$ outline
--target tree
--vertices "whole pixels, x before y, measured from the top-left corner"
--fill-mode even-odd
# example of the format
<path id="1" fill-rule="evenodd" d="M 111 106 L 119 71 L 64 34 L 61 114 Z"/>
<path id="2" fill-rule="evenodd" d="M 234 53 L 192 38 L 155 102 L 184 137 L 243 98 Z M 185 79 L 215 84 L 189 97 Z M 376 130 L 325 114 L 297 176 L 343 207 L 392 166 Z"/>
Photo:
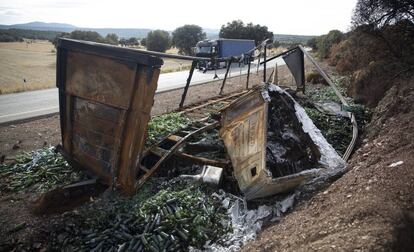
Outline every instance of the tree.
<path id="1" fill-rule="evenodd" d="M 197 42 L 205 39 L 207 35 L 203 32 L 201 27 L 196 25 L 185 25 L 180 27 L 179 27 L 173 31 L 172 36 L 172 45 L 173 45 L 179 49 L 179 53 L 182 54 L 190 55 L 194 52 L 192 52 L 192 48 L 196 45 Z"/>
<path id="2" fill-rule="evenodd" d="M 247 32 L 246 28 L 241 20 L 235 20 L 230 23 L 229 21 L 227 24 L 228 25 L 222 25 L 222 26 L 219 33 L 219 37 L 222 38 L 242 39 L 246 39 L 247 34 L 245 33 Z"/>
<path id="3" fill-rule="evenodd" d="M 116 45 L 118 45 L 119 41 L 118 40 L 118 36 L 114 33 L 108 33 L 105 38 L 105 42 L 109 44 Z"/>
<path id="4" fill-rule="evenodd" d="M 93 31 L 89 31 L 75 30 L 70 33 L 69 37 L 73 39 L 83 40 L 95 42 L 99 42 L 101 43 L 105 42 L 103 37 L 98 33 Z"/>
<path id="5" fill-rule="evenodd" d="M 352 20 L 354 27 L 365 24 L 372 25 L 379 28 L 390 24 L 394 24 L 400 21 L 405 20 L 409 20 L 414 23 L 414 0 L 358 0 L 357 4 L 355 8 Z"/>
<path id="6" fill-rule="evenodd" d="M 57 39 L 60 38 L 69 38 L 73 39 L 89 41 L 102 43 L 106 43 L 116 45 L 118 45 L 119 41 L 117 35 L 113 33 L 107 34 L 107 35 L 104 39 L 99 33 L 92 31 L 88 31 L 76 30 L 69 33 L 62 33 L 56 36 L 54 40 L 52 42 L 55 46 L 56 48 Z"/>
<path id="7" fill-rule="evenodd" d="M 171 39 L 169 34 L 167 31 L 159 30 L 155 30 L 150 32 L 149 32 L 146 39 L 147 49 L 151 51 L 164 52 L 171 46 Z"/>
<path id="8" fill-rule="evenodd" d="M 146 40 L 147 42 L 146 38 L 142 38 L 140 41 L 140 43 L 142 46 L 146 46 Z"/>
<path id="9" fill-rule="evenodd" d="M 119 40 L 119 44 L 122 46 L 127 46 L 128 43 L 127 40 L 128 39 L 122 38 Z"/>
<path id="10" fill-rule="evenodd" d="M 354 31 L 360 30 L 378 40 L 378 43 L 385 43 L 387 49 L 394 57 L 399 58 L 406 54 L 412 54 L 413 46 L 412 39 L 414 36 L 414 32 L 413 28 L 414 24 L 414 2 L 411 0 L 358 0 L 357 4 L 354 11 L 352 19 L 352 23 L 354 27 Z"/>
<path id="11" fill-rule="evenodd" d="M 135 46 L 139 45 L 139 43 L 136 37 L 132 37 L 127 40 L 127 44 L 131 46 Z"/>
<path id="12" fill-rule="evenodd" d="M 220 38 L 237 39 L 250 39 L 255 40 L 256 45 L 262 41 L 266 39 L 273 39 L 273 32 L 268 31 L 267 26 L 255 25 L 253 23 L 249 23 L 246 25 L 240 20 L 235 20 L 226 24 L 228 25 L 223 25 L 220 30 L 219 36 Z"/>

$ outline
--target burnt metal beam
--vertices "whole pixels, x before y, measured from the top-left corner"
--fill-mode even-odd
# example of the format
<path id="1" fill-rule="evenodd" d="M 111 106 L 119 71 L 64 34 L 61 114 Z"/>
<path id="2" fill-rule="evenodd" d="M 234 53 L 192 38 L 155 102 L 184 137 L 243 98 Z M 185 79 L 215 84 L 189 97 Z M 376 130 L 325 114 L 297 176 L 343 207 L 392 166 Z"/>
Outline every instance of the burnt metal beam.
<path id="1" fill-rule="evenodd" d="M 300 47 L 295 47 L 286 51 L 271 57 L 260 63 L 259 63 L 260 65 L 265 64 L 265 63 L 270 61 L 274 59 L 282 56 L 291 52 L 292 51 L 293 51 L 299 48 Z"/>
<path id="2" fill-rule="evenodd" d="M 266 83 L 266 61 L 267 51 L 267 47 L 268 46 L 264 45 L 264 62 L 263 77 L 263 82 Z"/>
<path id="3" fill-rule="evenodd" d="M 249 87 L 250 71 L 251 65 L 251 53 L 248 58 L 248 70 L 247 74 L 246 89 L 250 88 Z"/>
<path id="4" fill-rule="evenodd" d="M 186 82 L 186 86 L 185 86 L 179 106 L 179 108 L 182 108 L 184 104 L 189 87 L 189 85 L 190 85 L 194 70 L 197 64 L 197 61 L 193 61 L 191 67 L 190 72 L 189 70 L 189 75 Z"/>
<path id="5" fill-rule="evenodd" d="M 256 74 L 258 74 L 260 65 L 262 64 L 260 63 L 261 57 L 261 51 L 258 56 L 258 62 L 256 72 Z"/>
<path id="6" fill-rule="evenodd" d="M 228 60 L 230 61 L 227 61 L 227 69 L 223 80 L 222 85 L 220 89 L 220 93 L 218 94 L 222 95 L 223 91 L 227 78 L 229 71 L 231 67 L 232 60 Z"/>

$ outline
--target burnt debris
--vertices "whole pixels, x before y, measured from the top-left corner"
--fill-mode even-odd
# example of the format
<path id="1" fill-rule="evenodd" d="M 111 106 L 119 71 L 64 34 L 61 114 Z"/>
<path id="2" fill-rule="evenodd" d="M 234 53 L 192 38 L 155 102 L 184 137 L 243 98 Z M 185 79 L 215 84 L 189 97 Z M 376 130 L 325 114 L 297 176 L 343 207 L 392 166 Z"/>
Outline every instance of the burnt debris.
<path id="1" fill-rule="evenodd" d="M 317 148 L 308 134 L 303 131 L 303 125 L 298 119 L 295 114 L 294 102 L 285 94 L 277 92 L 268 92 L 271 99 L 268 106 L 268 126 L 266 148 L 266 166 L 271 172 L 273 178 L 281 177 L 301 172 L 301 171 L 313 168 L 317 166 L 320 154 Z"/>

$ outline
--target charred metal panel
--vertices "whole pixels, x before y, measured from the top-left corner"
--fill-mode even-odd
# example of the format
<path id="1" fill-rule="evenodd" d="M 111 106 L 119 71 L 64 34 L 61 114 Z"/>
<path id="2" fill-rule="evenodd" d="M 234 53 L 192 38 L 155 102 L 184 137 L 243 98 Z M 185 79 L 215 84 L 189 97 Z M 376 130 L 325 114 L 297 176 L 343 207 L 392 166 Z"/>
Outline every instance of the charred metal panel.
<path id="1" fill-rule="evenodd" d="M 128 193 L 135 192 L 136 178 L 135 171 L 138 160 L 143 150 L 147 126 L 149 120 L 162 60 L 151 55 L 140 53 L 134 50 L 90 42 L 62 39 L 58 41 L 57 66 L 57 85 L 59 92 L 62 141 L 64 155 L 71 162 L 87 170 L 97 176 L 103 182 L 109 185 L 119 186 Z"/>
<path id="2" fill-rule="evenodd" d="M 275 177 L 266 165 L 267 144 L 268 130 L 268 117 L 275 116 L 268 114 L 269 103 L 268 101 L 270 97 L 264 87 L 260 87 L 263 89 L 256 89 L 243 96 L 231 104 L 223 110 L 222 114 L 220 135 L 224 142 L 228 153 L 232 162 L 233 172 L 241 191 L 247 199 L 251 199 L 264 197 L 295 188 L 297 186 L 307 179 L 315 175 L 318 171 L 315 167 L 311 167 L 279 177 Z M 288 104 L 285 99 L 290 97 L 283 97 L 281 105 Z M 315 146 L 316 155 L 320 154 Z M 301 127 L 302 134 L 307 134 Z M 295 117 L 295 110 L 291 111 Z M 284 117 L 279 119 L 283 121 Z"/>
<path id="3" fill-rule="evenodd" d="M 287 54 L 282 57 L 286 64 L 290 70 L 295 80 L 298 89 L 300 90 L 304 90 L 305 86 L 305 82 L 304 63 L 304 53 L 298 48 L 294 50 L 293 50 Z"/>
<path id="4" fill-rule="evenodd" d="M 233 103 L 223 111 L 222 118 L 222 127 L 220 131 L 220 135 L 224 142 L 234 168 L 234 175 L 238 182 L 241 191 L 248 194 L 252 184 L 261 183 L 261 179 L 266 176 L 265 167 L 265 153 L 267 110 L 267 104 L 259 91 L 248 93 Z"/>

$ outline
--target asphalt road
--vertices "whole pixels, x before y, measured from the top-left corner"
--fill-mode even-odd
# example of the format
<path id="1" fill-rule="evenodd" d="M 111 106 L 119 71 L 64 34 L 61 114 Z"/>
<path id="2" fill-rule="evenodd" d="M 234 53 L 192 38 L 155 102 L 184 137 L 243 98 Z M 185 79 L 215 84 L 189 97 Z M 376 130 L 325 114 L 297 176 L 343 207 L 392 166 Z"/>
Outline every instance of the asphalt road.
<path id="1" fill-rule="evenodd" d="M 48 89 L 10 94 L 0 95 L 0 124 L 46 115 L 58 112 L 59 108 L 58 101 L 58 92 L 57 88 Z M 161 92 L 178 88 L 185 86 L 189 71 L 185 71 L 161 74 L 159 77 L 157 92 Z M 196 85 L 214 80 L 215 72 L 221 80 L 223 79 L 225 74 L 225 69 L 221 69 L 216 71 L 211 70 L 204 73 L 198 70 L 195 70 L 192 78 L 191 85 Z M 247 66 L 239 69 L 238 65 L 232 67 L 228 76 L 232 77 L 247 73 Z M 267 63 L 267 68 L 274 67 L 276 61 L 274 60 Z M 256 71 L 257 64 L 251 64 L 251 72 Z M 284 63 L 282 59 L 278 57 L 277 61 L 278 65 L 283 65 Z"/>

